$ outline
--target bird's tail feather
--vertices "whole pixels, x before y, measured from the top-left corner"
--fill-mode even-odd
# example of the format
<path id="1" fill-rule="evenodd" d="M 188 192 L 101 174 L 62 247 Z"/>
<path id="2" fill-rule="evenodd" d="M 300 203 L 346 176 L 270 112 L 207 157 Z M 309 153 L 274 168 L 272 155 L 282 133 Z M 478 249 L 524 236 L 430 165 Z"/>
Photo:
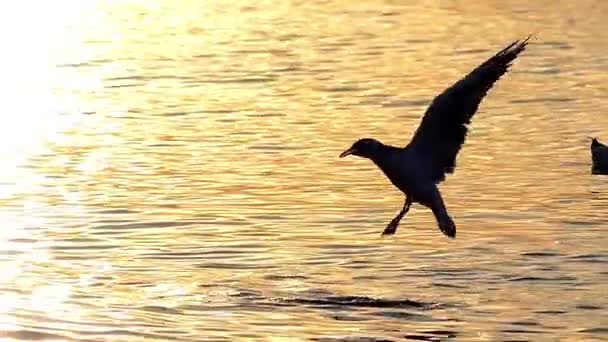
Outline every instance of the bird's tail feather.
<path id="1" fill-rule="evenodd" d="M 456 226 L 452 219 L 448 216 L 447 215 L 438 220 L 438 225 L 443 234 L 449 237 L 450 238 L 455 238 L 456 234 Z"/>

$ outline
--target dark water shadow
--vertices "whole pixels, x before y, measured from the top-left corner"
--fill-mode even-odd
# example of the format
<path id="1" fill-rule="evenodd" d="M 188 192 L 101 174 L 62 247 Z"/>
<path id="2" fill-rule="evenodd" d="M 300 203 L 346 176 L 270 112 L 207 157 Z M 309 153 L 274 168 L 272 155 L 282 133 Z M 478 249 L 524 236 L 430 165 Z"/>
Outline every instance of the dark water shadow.
<path id="1" fill-rule="evenodd" d="M 420 311 L 431 310 L 445 307 L 447 305 L 439 303 L 419 301 L 408 299 L 396 299 L 376 298 L 367 296 L 343 295 L 334 295 L 323 290 L 311 290 L 306 293 L 299 296 L 269 296 L 265 295 L 260 291 L 248 289 L 239 289 L 234 293 L 229 296 L 250 302 L 256 305 L 285 307 L 288 306 L 306 306 L 314 308 L 327 309 L 346 309 L 369 308 L 392 309 L 407 309 Z"/>
<path id="2" fill-rule="evenodd" d="M 425 322 L 426 330 L 419 330 L 408 332 L 392 331 L 391 335 L 399 334 L 398 340 L 441 341 L 454 337 L 457 333 L 450 328 L 429 330 L 428 322 L 456 322 L 460 320 L 453 318 L 436 317 L 432 313 L 437 309 L 441 309 L 449 306 L 443 303 L 420 301 L 409 299 L 378 298 L 367 296 L 345 295 L 335 295 L 325 290 L 310 290 L 305 293 L 292 296 L 282 296 L 270 297 L 259 291 L 255 290 L 240 289 L 237 293 L 232 294 L 231 297 L 237 297 L 257 307 L 262 306 L 272 310 L 278 310 L 294 308 L 298 310 L 304 308 L 320 311 L 317 313 L 327 319 L 346 322 L 365 322 L 376 321 L 380 318 L 415 324 Z M 362 336 L 344 336 L 318 337 L 311 340 L 315 341 L 394 341 L 383 336 L 364 335 Z M 243 303 L 238 305 L 242 307 Z"/>
<path id="3" fill-rule="evenodd" d="M 456 332 L 447 330 L 428 330 L 426 331 L 421 331 L 417 333 L 413 334 L 408 334 L 404 336 L 405 340 L 424 341 L 430 341 L 435 342 L 444 341 L 455 338 L 458 334 Z"/>
<path id="4" fill-rule="evenodd" d="M 389 339 L 381 337 L 365 336 L 355 336 L 333 337 L 323 337 L 310 339 L 311 341 L 322 342 L 381 342 L 404 341 L 427 341 L 434 342 L 447 341 L 456 337 L 458 333 L 448 330 L 423 330 L 418 332 L 403 335 L 403 337 L 397 340 Z"/>
<path id="5" fill-rule="evenodd" d="M 399 300 L 375 298 L 364 296 L 330 296 L 315 298 L 279 298 L 277 301 L 288 304 L 298 304 L 319 307 L 357 307 L 380 308 L 405 308 L 426 309 L 432 309 L 440 307 L 440 303 L 414 301 L 409 299 Z"/>

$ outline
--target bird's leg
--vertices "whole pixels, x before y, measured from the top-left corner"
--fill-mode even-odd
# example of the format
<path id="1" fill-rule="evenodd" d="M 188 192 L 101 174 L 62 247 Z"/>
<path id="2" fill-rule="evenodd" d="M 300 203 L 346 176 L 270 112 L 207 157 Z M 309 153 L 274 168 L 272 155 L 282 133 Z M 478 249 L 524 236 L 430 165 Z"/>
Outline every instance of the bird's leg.
<path id="1" fill-rule="evenodd" d="M 386 235 L 391 235 L 395 234 L 396 231 L 400 221 L 403 217 L 409 210 L 410 207 L 412 203 L 412 200 L 410 196 L 406 196 L 406 199 L 403 207 L 399 213 L 395 216 L 387 226 L 381 235 L 383 236 Z"/>

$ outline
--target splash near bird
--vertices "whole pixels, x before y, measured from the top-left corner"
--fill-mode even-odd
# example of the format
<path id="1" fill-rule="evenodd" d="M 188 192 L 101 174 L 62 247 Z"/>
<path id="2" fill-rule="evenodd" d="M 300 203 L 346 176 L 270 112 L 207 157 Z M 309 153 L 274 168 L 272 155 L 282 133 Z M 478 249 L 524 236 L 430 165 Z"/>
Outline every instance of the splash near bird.
<path id="1" fill-rule="evenodd" d="M 590 149 L 592 158 L 592 168 L 591 173 L 597 175 L 604 175 L 608 174 L 608 146 L 601 143 L 594 136 L 590 145 Z"/>
<path id="2" fill-rule="evenodd" d="M 448 237 L 456 238 L 456 226 L 448 213 L 437 185 L 444 180 L 446 175 L 454 172 L 457 155 L 465 140 L 468 130 L 467 125 L 477 110 L 482 100 L 495 83 L 508 71 L 511 64 L 526 47 L 531 36 L 525 39 L 515 41 L 478 66 L 467 75 L 435 97 L 427 109 L 418 128 L 407 146 L 403 148 L 386 145 L 374 139 L 368 138 L 360 139 L 340 155 L 341 158 L 350 155 L 371 159 L 394 185 L 405 194 L 405 202 L 400 212 L 392 219 L 383 232 L 382 236 L 395 234 L 400 221 L 407 213 L 412 203 L 416 202 L 432 210 L 440 230 Z"/>

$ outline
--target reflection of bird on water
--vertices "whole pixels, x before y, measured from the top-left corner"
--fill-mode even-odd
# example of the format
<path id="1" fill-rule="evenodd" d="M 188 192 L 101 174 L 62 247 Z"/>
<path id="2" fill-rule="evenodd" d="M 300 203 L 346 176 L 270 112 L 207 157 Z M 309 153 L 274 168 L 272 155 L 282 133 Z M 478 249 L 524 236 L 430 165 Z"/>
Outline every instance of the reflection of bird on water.
<path id="1" fill-rule="evenodd" d="M 590 147 L 592 158 L 592 174 L 608 174 L 608 146 L 601 143 L 595 138 L 591 138 L 592 140 Z"/>
<path id="2" fill-rule="evenodd" d="M 522 41 L 515 41 L 481 64 L 466 76 L 445 90 L 434 99 L 426 111 L 418 128 L 408 145 L 404 148 L 386 145 L 374 139 L 366 138 L 358 140 L 339 156 L 354 155 L 370 159 L 377 165 L 392 183 L 406 195 L 404 206 L 386 227 L 382 235 L 394 234 L 402 217 L 407 213 L 412 203 L 417 202 L 431 209 L 442 232 L 449 237 L 454 238 L 456 234 L 456 226 L 447 211 L 437 185 L 445 179 L 446 174 L 453 173 L 457 154 L 465 140 L 468 131 L 467 126 L 487 92 L 501 76 L 507 72 L 511 64 L 526 47 L 530 36 Z"/>

